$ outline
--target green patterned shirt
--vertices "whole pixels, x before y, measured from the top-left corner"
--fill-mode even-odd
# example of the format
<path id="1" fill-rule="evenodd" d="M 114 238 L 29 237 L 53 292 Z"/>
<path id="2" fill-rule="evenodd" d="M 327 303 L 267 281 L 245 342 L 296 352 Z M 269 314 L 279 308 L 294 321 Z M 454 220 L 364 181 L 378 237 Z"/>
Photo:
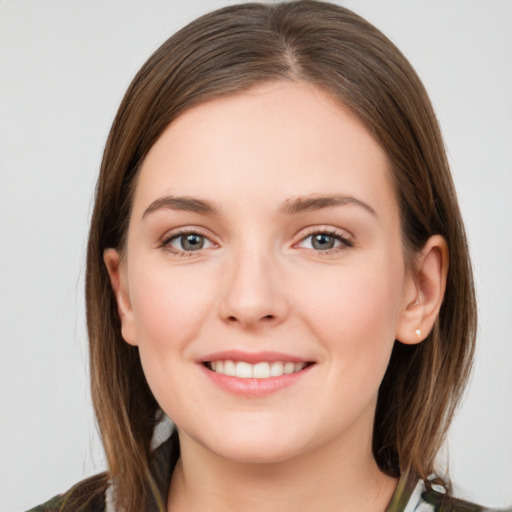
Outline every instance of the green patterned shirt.
<path id="1" fill-rule="evenodd" d="M 386 512 L 491 512 L 491 510 L 462 500 L 450 498 L 442 492 L 427 488 L 424 481 L 417 479 L 409 479 L 401 478 Z M 111 491 L 108 485 L 107 476 L 103 473 L 83 481 L 71 488 L 68 492 L 53 498 L 47 502 L 32 509 L 27 512 L 93 512 L 116 512 L 109 498 Z M 154 452 L 152 463 L 152 468 L 161 492 L 161 496 L 166 497 L 172 472 L 179 456 L 179 446 L 176 432 L 171 437 L 162 443 Z M 144 512 L 160 512 L 156 501 L 149 502 Z M 507 511 L 512 512 L 512 508 Z"/>

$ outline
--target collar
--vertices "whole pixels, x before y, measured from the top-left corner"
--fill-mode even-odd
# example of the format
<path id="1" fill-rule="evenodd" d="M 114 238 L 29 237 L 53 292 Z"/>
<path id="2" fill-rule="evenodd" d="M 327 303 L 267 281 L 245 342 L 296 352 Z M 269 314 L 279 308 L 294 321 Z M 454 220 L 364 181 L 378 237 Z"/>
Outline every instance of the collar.
<path id="1" fill-rule="evenodd" d="M 153 492 L 152 497 L 145 508 L 145 512 L 165 512 L 165 500 L 167 496 L 172 473 L 179 457 L 179 442 L 177 433 L 171 420 L 163 413 L 162 418 L 155 427 L 151 443 L 152 456 L 151 457 L 151 471 L 154 477 L 157 489 L 157 493 Z M 115 481 L 110 481 L 105 496 L 105 512 L 123 512 L 122 510 L 116 509 L 114 505 L 115 485 Z"/>
<path id="2" fill-rule="evenodd" d="M 145 508 L 146 512 L 166 512 L 165 501 L 168 494 L 171 476 L 180 454 L 178 435 L 171 420 L 163 413 L 162 418 L 155 427 L 151 443 L 152 456 L 151 461 L 151 471 L 154 476 L 158 497 L 153 497 Z M 412 476 L 400 478 L 397 488 L 385 512 L 420 512 L 416 507 L 422 501 L 421 497 L 425 490 L 424 482 Z M 110 481 L 105 496 L 105 512 L 124 512 L 114 507 L 113 498 L 115 491 L 115 482 Z"/>

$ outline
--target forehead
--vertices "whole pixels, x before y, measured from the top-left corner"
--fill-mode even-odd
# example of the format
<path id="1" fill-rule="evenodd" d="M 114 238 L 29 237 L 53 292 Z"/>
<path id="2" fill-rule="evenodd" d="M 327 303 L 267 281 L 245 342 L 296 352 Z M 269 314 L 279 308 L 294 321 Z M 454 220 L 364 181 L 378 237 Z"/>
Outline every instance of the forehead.
<path id="1" fill-rule="evenodd" d="M 209 101 L 186 111 L 170 124 L 148 153 L 141 168 L 135 195 L 134 207 L 141 208 L 162 194 L 199 195 L 214 195 L 220 201 L 253 201 L 257 198 L 260 203 L 282 200 L 284 196 L 311 194 L 344 193 L 370 198 L 377 208 L 394 199 L 387 156 L 360 121 L 345 107 L 313 84 L 280 81 L 260 85 L 243 92 Z"/>

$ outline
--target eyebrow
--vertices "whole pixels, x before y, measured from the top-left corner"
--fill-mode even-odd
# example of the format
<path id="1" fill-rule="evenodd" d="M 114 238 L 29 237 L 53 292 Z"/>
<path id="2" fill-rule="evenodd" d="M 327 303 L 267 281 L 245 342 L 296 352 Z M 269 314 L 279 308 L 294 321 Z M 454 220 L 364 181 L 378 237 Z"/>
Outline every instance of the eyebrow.
<path id="1" fill-rule="evenodd" d="M 322 209 L 353 204 L 361 207 L 375 216 L 377 215 L 374 209 L 366 203 L 353 197 L 338 194 L 330 195 L 322 195 L 314 194 L 309 196 L 303 196 L 293 197 L 286 200 L 280 210 L 282 214 L 290 215 L 320 210 Z M 153 201 L 143 214 L 143 218 L 155 211 L 162 209 L 167 209 L 179 211 L 187 211 L 197 213 L 203 215 L 210 215 L 219 216 L 220 209 L 213 203 L 207 200 L 184 196 L 164 196 Z"/>
<path id="2" fill-rule="evenodd" d="M 144 212 L 142 218 L 153 212 L 160 209 L 167 209 L 181 211 L 188 211 L 204 215 L 219 215 L 219 209 L 211 202 L 206 200 L 189 197 L 166 196 L 157 199 L 151 203 L 149 207 Z"/>
<path id="3" fill-rule="evenodd" d="M 353 204 L 361 207 L 375 216 L 377 216 L 376 211 L 368 204 L 356 198 L 339 194 L 329 195 L 322 195 L 314 194 L 314 195 L 302 197 L 294 197 L 286 200 L 281 209 L 281 213 L 290 215 L 300 213 L 320 210 L 322 209 Z"/>

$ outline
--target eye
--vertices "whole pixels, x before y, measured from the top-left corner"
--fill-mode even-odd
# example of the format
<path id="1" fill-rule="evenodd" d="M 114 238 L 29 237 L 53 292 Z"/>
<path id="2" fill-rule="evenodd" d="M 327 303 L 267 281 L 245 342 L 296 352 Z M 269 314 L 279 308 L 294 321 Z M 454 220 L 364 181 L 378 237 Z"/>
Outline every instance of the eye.
<path id="1" fill-rule="evenodd" d="M 344 236 L 344 234 L 336 231 L 318 231 L 305 236 L 296 246 L 320 252 L 325 252 L 338 249 L 341 249 L 345 247 L 352 247 L 353 243 Z"/>
<path id="2" fill-rule="evenodd" d="M 162 245 L 176 253 L 185 252 L 192 252 L 212 247 L 215 245 L 205 236 L 196 232 L 189 232 L 185 233 L 174 234 L 164 240 Z"/>

